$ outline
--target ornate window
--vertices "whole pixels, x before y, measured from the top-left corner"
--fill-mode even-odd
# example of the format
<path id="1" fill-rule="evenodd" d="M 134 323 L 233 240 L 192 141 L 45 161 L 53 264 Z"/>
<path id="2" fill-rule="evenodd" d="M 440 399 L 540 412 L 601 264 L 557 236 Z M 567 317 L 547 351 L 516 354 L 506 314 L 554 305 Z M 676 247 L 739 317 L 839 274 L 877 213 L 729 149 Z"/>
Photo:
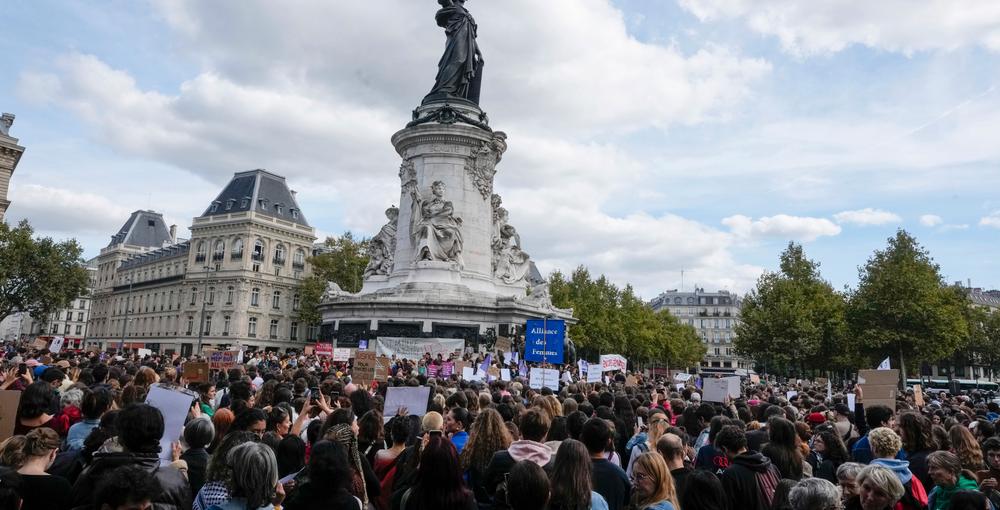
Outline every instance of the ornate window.
<path id="1" fill-rule="evenodd" d="M 238 238 L 233 241 L 231 252 L 231 259 L 235 260 L 242 259 L 243 253 L 243 243 L 242 239 Z"/>
<path id="2" fill-rule="evenodd" d="M 250 302 L 251 306 L 259 306 L 259 302 L 260 290 L 259 288 L 253 288 L 251 292 L 251 298 Z"/>
<path id="3" fill-rule="evenodd" d="M 279 291 L 274 291 L 272 297 L 272 308 L 275 309 L 279 309 L 280 307 L 280 302 L 281 292 Z"/>
<path id="4" fill-rule="evenodd" d="M 251 317 L 248 322 L 248 337 L 256 337 L 257 329 L 257 318 Z"/>

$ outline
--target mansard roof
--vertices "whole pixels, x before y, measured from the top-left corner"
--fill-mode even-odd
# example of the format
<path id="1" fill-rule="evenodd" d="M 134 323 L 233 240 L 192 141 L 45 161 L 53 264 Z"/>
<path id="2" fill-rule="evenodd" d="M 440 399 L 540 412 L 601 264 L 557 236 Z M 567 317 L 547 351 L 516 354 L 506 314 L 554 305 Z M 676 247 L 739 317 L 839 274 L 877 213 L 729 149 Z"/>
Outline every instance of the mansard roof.
<path id="1" fill-rule="evenodd" d="M 170 243 L 171 239 L 168 228 L 161 214 L 153 211 L 137 210 L 131 214 L 129 218 L 116 234 L 112 236 L 108 247 L 123 244 L 145 247 L 158 248 Z"/>
<path id="2" fill-rule="evenodd" d="M 202 217 L 246 211 L 267 215 L 305 226 L 309 226 L 296 201 L 294 192 L 288 188 L 285 178 L 262 169 L 243 172 L 237 172 L 218 196 L 206 209 Z"/>

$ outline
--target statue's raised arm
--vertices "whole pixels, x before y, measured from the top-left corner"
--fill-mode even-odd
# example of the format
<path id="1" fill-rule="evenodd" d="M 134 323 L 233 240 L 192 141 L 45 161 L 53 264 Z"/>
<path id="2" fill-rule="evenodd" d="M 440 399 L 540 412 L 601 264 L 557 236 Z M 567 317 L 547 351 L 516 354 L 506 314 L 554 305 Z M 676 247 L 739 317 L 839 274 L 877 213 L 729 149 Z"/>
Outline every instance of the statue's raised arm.
<path id="1" fill-rule="evenodd" d="M 477 36 L 477 26 L 474 19 L 464 6 L 466 0 L 437 0 L 442 7 L 437 11 L 435 18 L 438 25 L 446 29 L 446 46 L 438 65 L 439 69 L 434 86 L 428 95 L 423 100 L 424 104 L 436 101 L 444 101 L 457 99 L 469 101 L 478 105 L 480 96 L 481 80 L 484 61 L 476 40 Z"/>

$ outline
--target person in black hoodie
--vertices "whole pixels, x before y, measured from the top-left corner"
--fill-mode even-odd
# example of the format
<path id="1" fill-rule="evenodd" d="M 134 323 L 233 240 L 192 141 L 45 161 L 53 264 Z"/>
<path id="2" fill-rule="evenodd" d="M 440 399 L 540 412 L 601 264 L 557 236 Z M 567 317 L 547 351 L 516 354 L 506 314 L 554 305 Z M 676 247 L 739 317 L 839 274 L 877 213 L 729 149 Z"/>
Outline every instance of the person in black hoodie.
<path id="1" fill-rule="evenodd" d="M 102 452 L 94 454 L 92 463 L 81 473 L 74 486 L 73 495 L 73 507 L 87 507 L 90 503 L 96 486 L 109 472 L 118 467 L 132 465 L 139 466 L 155 476 L 162 489 L 153 502 L 158 506 L 189 510 L 193 499 L 189 484 L 183 473 L 173 466 L 160 466 L 159 451 L 159 441 L 164 432 L 164 421 L 162 413 L 156 408 L 146 404 L 132 403 L 118 414 L 117 425 L 119 432 L 118 441 L 124 451 L 118 452 Z"/>
<path id="2" fill-rule="evenodd" d="M 751 510 L 770 510 L 773 500 L 775 490 L 781 478 L 779 471 L 768 458 L 758 452 L 748 451 L 745 432 L 739 427 L 734 425 L 727 425 L 717 434 L 715 446 L 725 454 L 730 461 L 730 465 L 721 476 L 721 481 L 729 501 L 729 507 Z"/>
<path id="3" fill-rule="evenodd" d="M 294 510 L 320 508 L 330 508 L 353 509 L 362 507 L 360 499 L 351 494 L 350 488 L 353 470 L 349 461 L 347 449 L 338 442 L 323 440 L 313 444 L 307 472 L 307 481 L 294 491 L 284 505 L 287 510 Z"/>
<path id="4" fill-rule="evenodd" d="M 505 488 L 502 484 L 505 475 L 509 472 L 516 462 L 527 460 L 535 463 L 544 468 L 547 472 L 551 472 L 553 461 L 553 452 L 544 442 L 549 430 L 550 420 L 546 413 L 536 408 L 531 408 L 521 417 L 520 428 L 522 439 L 511 443 L 508 449 L 499 451 L 494 454 L 486 470 L 485 477 L 485 488 L 488 494 L 494 494 L 494 505 L 499 508 L 506 500 Z"/>

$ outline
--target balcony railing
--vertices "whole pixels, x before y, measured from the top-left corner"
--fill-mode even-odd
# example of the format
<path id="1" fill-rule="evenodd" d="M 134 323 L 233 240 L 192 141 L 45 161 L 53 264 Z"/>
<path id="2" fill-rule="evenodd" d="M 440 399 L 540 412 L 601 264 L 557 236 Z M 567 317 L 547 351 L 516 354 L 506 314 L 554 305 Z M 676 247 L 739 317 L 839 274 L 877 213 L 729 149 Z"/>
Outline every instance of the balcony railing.
<path id="1" fill-rule="evenodd" d="M 242 251 L 233 252 L 231 255 L 231 260 L 241 260 L 243 257 L 243 251 L 241 250 Z"/>
<path id="2" fill-rule="evenodd" d="M 252 260 L 259 262 L 263 262 L 264 260 L 264 255 L 260 253 L 254 253 L 252 256 Z"/>
<path id="3" fill-rule="evenodd" d="M 276 257 L 274 258 L 273 259 L 273 263 L 276 265 L 284 266 L 287 259 L 283 258 Z"/>
<path id="4" fill-rule="evenodd" d="M 218 252 L 213 254 L 212 259 L 214 261 L 220 261 L 224 260 L 224 253 L 218 253 Z"/>
<path id="5" fill-rule="evenodd" d="M 196 254 L 195 257 L 195 261 L 198 262 L 204 262 L 206 259 L 206 255 L 204 254 Z"/>
<path id="6" fill-rule="evenodd" d="M 300 270 L 304 269 L 305 265 L 304 262 L 293 262 L 291 266 L 295 269 Z"/>

